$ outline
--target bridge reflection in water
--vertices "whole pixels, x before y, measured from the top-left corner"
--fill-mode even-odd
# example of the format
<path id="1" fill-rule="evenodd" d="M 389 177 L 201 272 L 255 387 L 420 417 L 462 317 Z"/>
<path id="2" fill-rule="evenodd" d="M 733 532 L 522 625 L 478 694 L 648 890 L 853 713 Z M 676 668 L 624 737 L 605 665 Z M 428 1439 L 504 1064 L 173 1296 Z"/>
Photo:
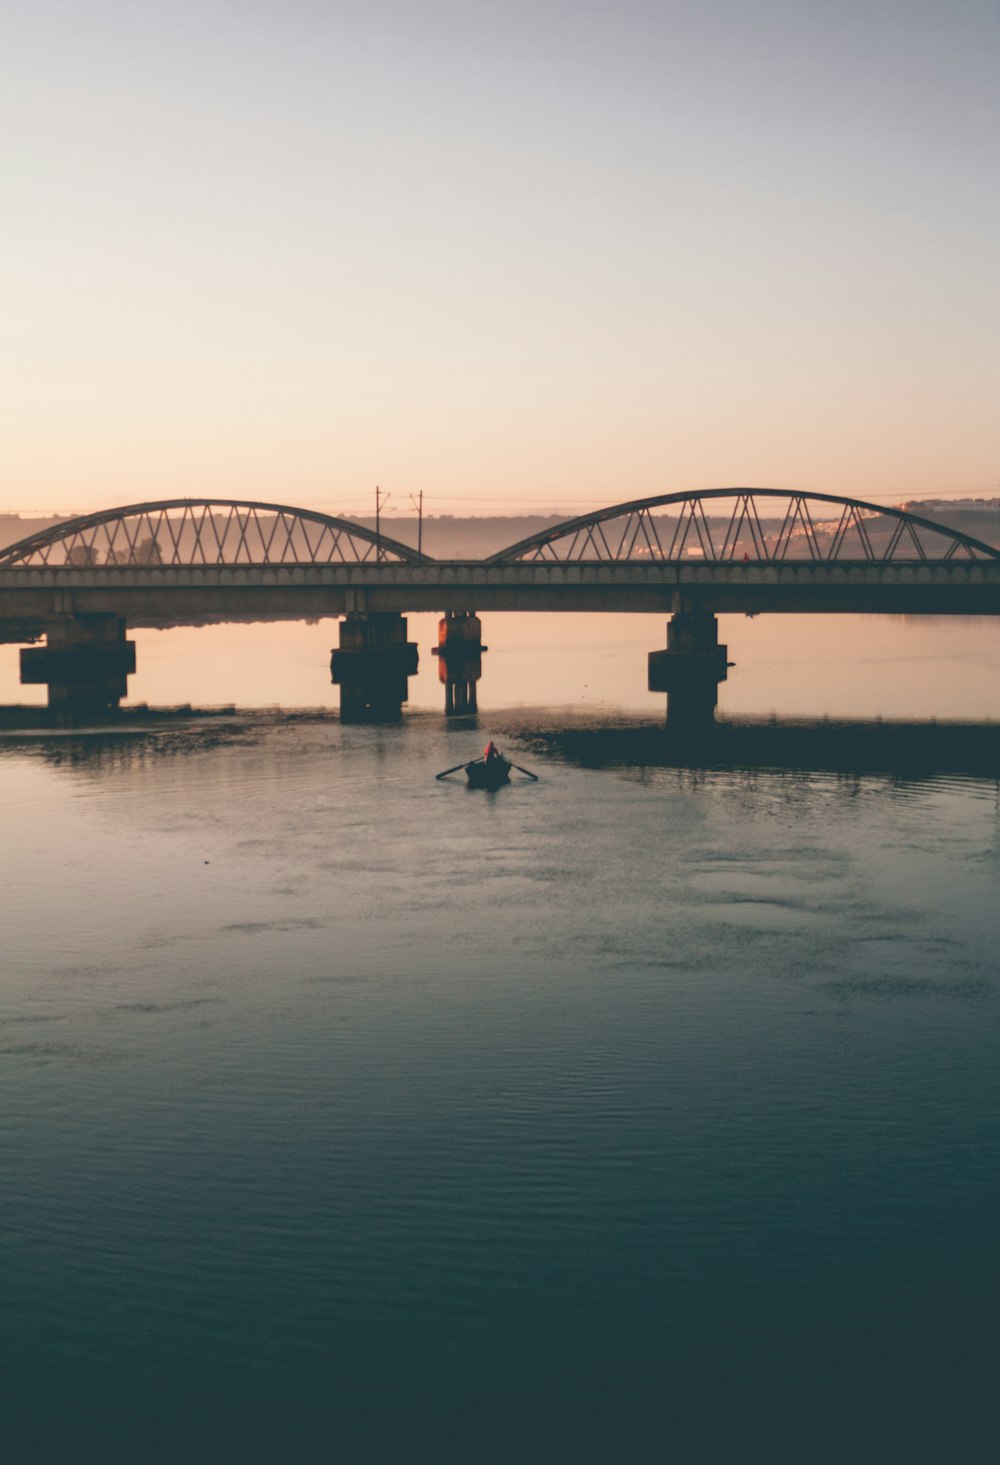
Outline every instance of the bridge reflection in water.
<path id="1" fill-rule="evenodd" d="M 881 775 L 907 783 L 945 776 L 1000 779 L 1000 742 L 995 724 L 823 719 L 748 719 L 713 726 L 708 737 L 664 736 L 662 730 L 646 727 L 575 727 L 527 732 L 524 740 L 535 752 L 590 769 L 612 768 L 700 770 L 743 769 L 750 773 L 771 770 L 830 773 L 847 777 Z"/>
<path id="2" fill-rule="evenodd" d="M 717 635 L 719 613 L 994 615 L 1000 613 L 1000 550 L 966 534 L 900 510 L 830 495 L 734 488 L 637 500 L 573 519 L 479 561 L 439 561 L 351 521 L 280 505 L 223 500 L 174 500 L 112 509 L 66 522 L 0 551 L 0 638 L 13 643 L 46 640 L 21 652 L 22 681 L 46 686 L 52 719 L 67 724 L 106 717 L 118 708 L 136 661 L 126 628 L 343 617 L 330 668 L 346 720 L 399 718 L 418 659 L 417 645 L 407 639 L 406 612 L 443 611 L 437 650 L 448 713 L 473 711 L 481 668 L 483 611 L 659 612 L 669 617 L 665 647 L 649 652 L 648 690 L 667 695 L 669 722 L 694 729 L 709 726 L 731 662 Z"/>
<path id="3" fill-rule="evenodd" d="M 774 772 L 832 776 L 849 792 L 853 779 L 881 777 L 901 787 L 940 779 L 992 781 L 1000 801 L 1000 741 L 995 724 L 959 722 L 944 724 L 929 721 L 808 718 L 741 718 L 715 726 L 706 737 L 690 738 L 684 732 L 640 722 L 615 726 L 568 717 L 560 726 L 506 713 L 494 719 L 499 736 L 537 760 L 541 768 L 560 762 L 590 770 L 626 771 L 640 778 L 673 773 L 696 779 L 702 774 L 723 770 L 746 773 L 747 777 Z M 188 716 L 126 731 L 111 727 L 97 733 L 31 742 L 45 763 L 72 771 L 102 772 L 157 761 L 197 758 L 203 771 L 205 750 L 241 746 L 249 738 L 257 756 L 265 756 L 267 745 L 256 738 L 255 728 L 308 723 L 310 719 L 298 713 L 247 715 L 237 720 L 207 714 L 193 726 Z M 435 770 L 439 761 L 440 745 L 422 740 L 413 750 L 415 758 Z M 460 735 L 477 730 L 474 717 L 462 719 L 455 729 Z M 172 720 L 176 724 L 167 739 L 159 734 Z M 314 725 L 332 726 L 319 717 Z"/>

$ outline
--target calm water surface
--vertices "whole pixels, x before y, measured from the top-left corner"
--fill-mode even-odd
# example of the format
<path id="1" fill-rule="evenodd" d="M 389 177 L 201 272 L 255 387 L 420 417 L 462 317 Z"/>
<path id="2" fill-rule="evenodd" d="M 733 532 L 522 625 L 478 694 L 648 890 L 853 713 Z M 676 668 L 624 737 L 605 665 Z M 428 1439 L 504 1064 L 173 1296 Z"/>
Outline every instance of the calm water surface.
<path id="1" fill-rule="evenodd" d="M 895 768 L 878 731 L 773 734 L 764 726 L 720 749 L 672 750 L 632 706 L 587 710 L 565 644 L 548 686 L 578 706 L 499 711 L 452 729 L 418 697 L 400 728 L 364 728 L 287 714 L 142 732 L 0 740 L 0 793 L 5 811 L 0 1059 L 0 1255 L 6 1428 L 17 1457 L 335 1459 L 728 1459 L 749 1449 L 787 1459 L 983 1458 L 997 1360 L 999 782 L 988 729 L 927 732 L 918 762 Z M 542 776 L 487 796 L 432 775 L 476 750 L 488 731 Z M 913 718 L 931 672 L 914 651 Z"/>

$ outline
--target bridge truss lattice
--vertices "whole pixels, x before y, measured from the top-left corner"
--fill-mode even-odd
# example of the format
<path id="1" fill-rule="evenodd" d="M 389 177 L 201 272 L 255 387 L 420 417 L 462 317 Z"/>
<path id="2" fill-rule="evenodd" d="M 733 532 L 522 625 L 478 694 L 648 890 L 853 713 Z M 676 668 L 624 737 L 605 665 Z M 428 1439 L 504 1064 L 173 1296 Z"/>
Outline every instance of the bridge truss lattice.
<path id="1" fill-rule="evenodd" d="M 833 495 L 764 488 L 724 488 L 669 494 L 615 505 L 565 522 L 512 545 L 492 556 L 486 563 L 499 564 L 517 561 L 598 562 L 633 561 L 811 561 L 936 562 L 961 557 L 990 560 L 1000 559 L 1000 551 L 967 534 L 906 511 Z"/>
<path id="2" fill-rule="evenodd" d="M 65 521 L 0 550 L 0 566 L 86 567 L 90 566 L 311 565 L 374 563 L 380 561 L 418 563 L 429 559 L 412 548 L 351 521 L 309 510 L 262 502 L 203 499 L 176 499 L 115 508 Z"/>

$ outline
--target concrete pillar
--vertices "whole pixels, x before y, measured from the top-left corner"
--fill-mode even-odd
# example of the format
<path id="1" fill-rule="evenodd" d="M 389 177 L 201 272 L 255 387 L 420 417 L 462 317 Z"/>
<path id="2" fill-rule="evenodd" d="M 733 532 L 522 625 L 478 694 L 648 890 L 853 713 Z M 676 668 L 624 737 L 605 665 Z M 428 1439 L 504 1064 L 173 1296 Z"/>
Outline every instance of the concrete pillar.
<path id="1" fill-rule="evenodd" d="M 406 640 L 407 620 L 396 612 L 350 613 L 340 624 L 340 645 L 331 652 L 331 680 L 341 688 L 340 703 L 342 721 L 382 721 L 398 719 L 408 696 L 408 679 L 418 668 L 418 649 L 416 644 Z"/>
<path id="2" fill-rule="evenodd" d="M 117 709 L 120 701 L 127 694 L 127 678 L 136 668 L 135 643 L 125 639 L 125 621 L 116 615 L 71 615 L 46 623 L 46 646 L 23 648 L 20 654 L 21 684 L 48 686 L 48 704 L 58 721 L 71 724 L 96 717 L 100 718 Z"/>
<path id="3" fill-rule="evenodd" d="M 438 644 L 431 653 L 439 658 L 439 680 L 445 687 L 445 715 L 464 715 L 477 712 L 477 683 L 482 673 L 481 656 L 486 649 L 481 643 L 481 621 L 474 612 L 447 612 L 439 622 Z"/>
<path id="4" fill-rule="evenodd" d="M 718 698 L 718 685 L 727 679 L 727 647 L 718 643 L 718 619 L 711 613 L 694 609 L 678 610 L 667 624 L 667 649 L 650 652 L 648 663 L 648 687 L 651 692 L 666 693 L 668 697 L 668 726 L 695 729 L 712 725 Z"/>

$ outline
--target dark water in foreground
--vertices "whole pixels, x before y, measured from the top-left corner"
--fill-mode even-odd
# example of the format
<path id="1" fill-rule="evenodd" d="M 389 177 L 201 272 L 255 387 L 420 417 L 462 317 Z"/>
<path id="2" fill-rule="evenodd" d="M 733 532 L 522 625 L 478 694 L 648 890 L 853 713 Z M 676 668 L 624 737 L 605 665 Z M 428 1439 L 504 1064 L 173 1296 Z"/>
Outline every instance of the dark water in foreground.
<path id="1" fill-rule="evenodd" d="M 391 730 L 288 717 L 123 735 L 3 741 L 0 784 L 5 812 L 0 1126 L 4 1427 L 13 1458 L 530 1459 L 985 1458 L 996 1366 L 998 1157 L 998 762 L 983 728 L 910 732 L 919 753 L 894 771 L 882 729 L 840 730 L 745 728 L 722 752 L 671 753 L 647 724 L 506 713 L 488 728 L 543 778 L 484 796 L 432 775 L 478 746 L 480 735 L 420 712 Z"/>

